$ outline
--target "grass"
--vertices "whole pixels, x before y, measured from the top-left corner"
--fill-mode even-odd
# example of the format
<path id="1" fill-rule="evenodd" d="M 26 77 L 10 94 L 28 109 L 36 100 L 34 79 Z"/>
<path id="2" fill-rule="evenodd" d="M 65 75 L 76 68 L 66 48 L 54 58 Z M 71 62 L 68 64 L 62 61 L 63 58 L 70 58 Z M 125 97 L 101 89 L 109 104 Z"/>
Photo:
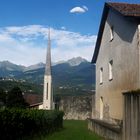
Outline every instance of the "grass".
<path id="1" fill-rule="evenodd" d="M 76 121 L 72 120 L 70 121 L 64 121 L 64 129 L 62 131 L 58 132 L 55 133 L 47 137 L 47 140 L 101 140 L 101 138 L 88 130 L 87 127 L 87 122 L 85 121 Z"/>
<path id="2" fill-rule="evenodd" d="M 82 121 L 66 120 L 68 121 L 64 121 L 64 127 L 63 129 L 48 136 L 42 136 L 38 138 L 37 137 L 34 139 L 31 140 L 103 140 L 103 139 L 92 132 L 90 132 L 87 128 L 87 121 Z"/>

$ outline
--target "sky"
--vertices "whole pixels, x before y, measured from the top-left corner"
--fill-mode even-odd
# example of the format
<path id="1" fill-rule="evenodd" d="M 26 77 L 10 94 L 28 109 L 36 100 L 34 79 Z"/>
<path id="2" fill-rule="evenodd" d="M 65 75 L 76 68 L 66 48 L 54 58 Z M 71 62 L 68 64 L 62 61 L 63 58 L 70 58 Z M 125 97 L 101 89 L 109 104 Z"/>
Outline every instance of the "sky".
<path id="1" fill-rule="evenodd" d="M 52 29 L 51 30 L 51 45 L 52 49 L 51 51 L 52 57 L 52 61 L 56 62 L 69 59 L 75 57 L 81 56 L 89 61 L 91 61 L 95 46 L 97 36 L 100 22 L 103 9 L 105 2 L 121 2 L 136 3 L 140 3 L 140 0 L 0 0 L 1 4 L 0 5 L 0 61 L 7 60 L 14 63 L 27 66 L 41 62 L 45 62 L 47 42 L 48 28 Z"/>

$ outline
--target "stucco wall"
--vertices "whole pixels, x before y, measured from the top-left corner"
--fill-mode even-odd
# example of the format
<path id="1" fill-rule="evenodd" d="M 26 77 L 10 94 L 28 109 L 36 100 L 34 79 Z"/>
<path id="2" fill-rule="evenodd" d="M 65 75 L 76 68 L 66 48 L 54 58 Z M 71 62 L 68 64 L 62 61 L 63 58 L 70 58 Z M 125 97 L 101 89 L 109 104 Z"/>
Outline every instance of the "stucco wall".
<path id="1" fill-rule="evenodd" d="M 89 95 L 90 96 L 71 96 L 61 97 L 61 99 L 59 105 L 59 110 L 60 110 L 64 111 L 65 115 L 64 114 L 64 119 L 71 119 L 80 120 L 84 120 L 91 117 L 92 109 L 92 98 L 94 98 L 94 94 L 93 96 Z"/>
<path id="2" fill-rule="evenodd" d="M 110 9 L 108 16 L 105 26 L 102 39 L 100 48 L 96 64 L 96 114 L 96 118 L 99 118 L 100 114 L 100 97 L 104 98 L 103 99 L 103 115 L 104 119 L 112 121 L 117 120 L 122 120 L 123 116 L 123 97 L 122 92 L 126 90 L 136 89 L 139 88 L 139 51 L 137 39 L 137 31 L 138 25 L 134 22 L 130 20 L 129 20 L 117 13 L 111 11 Z M 109 61 L 113 59 L 113 80 L 109 81 Z M 114 38 L 111 42 L 110 40 L 110 27 L 113 26 L 114 30 Z M 103 69 L 103 84 L 100 84 L 100 70 L 101 66 Z"/>

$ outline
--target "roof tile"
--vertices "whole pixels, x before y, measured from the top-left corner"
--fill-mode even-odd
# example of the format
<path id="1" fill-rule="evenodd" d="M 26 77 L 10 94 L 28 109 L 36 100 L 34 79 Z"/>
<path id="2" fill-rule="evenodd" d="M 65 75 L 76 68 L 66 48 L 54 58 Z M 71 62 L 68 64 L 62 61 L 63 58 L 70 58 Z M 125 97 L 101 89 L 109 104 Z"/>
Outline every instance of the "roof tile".
<path id="1" fill-rule="evenodd" d="M 140 17 L 140 4 L 135 4 L 121 3 L 107 3 L 110 7 L 116 10 L 125 16 L 129 16 Z"/>

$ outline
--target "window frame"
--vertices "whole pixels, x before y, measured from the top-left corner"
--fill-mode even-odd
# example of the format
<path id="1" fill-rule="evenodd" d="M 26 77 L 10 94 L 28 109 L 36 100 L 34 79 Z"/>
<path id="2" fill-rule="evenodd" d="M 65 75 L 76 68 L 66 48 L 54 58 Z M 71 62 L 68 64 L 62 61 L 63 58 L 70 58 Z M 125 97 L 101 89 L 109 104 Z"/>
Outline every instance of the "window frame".
<path id="1" fill-rule="evenodd" d="M 103 83 L 103 67 L 101 67 L 100 70 L 100 85 L 104 84 Z"/>
<path id="2" fill-rule="evenodd" d="M 102 95 L 100 98 L 100 119 L 103 120 L 104 116 L 104 101 Z"/>
<path id="3" fill-rule="evenodd" d="M 113 60 L 110 60 L 109 63 L 109 81 L 112 81 L 113 79 Z"/>
<path id="4" fill-rule="evenodd" d="M 110 26 L 110 42 L 113 41 L 114 37 L 114 26 Z"/>

